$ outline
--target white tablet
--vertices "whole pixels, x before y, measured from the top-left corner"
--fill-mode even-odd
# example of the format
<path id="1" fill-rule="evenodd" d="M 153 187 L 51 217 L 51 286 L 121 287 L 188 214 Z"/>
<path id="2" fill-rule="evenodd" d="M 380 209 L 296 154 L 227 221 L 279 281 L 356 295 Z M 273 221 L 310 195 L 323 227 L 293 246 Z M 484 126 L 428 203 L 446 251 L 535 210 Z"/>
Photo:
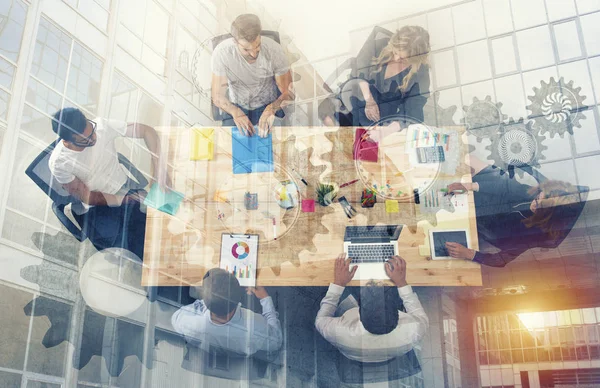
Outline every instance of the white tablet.
<path id="1" fill-rule="evenodd" d="M 430 238 L 430 243 L 431 257 L 433 260 L 452 259 L 446 247 L 446 242 L 453 242 L 458 243 L 470 249 L 470 239 L 468 231 L 465 229 L 447 229 L 445 230 L 429 230 Z"/>

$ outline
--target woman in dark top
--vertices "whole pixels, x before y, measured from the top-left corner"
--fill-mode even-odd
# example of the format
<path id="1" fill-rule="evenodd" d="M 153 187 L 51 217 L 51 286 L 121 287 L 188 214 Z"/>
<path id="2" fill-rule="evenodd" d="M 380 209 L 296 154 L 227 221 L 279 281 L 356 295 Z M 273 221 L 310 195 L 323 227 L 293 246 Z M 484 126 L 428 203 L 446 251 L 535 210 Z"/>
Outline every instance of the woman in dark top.
<path id="1" fill-rule="evenodd" d="M 393 34 L 387 44 L 373 60 L 371 65 L 363 71 L 364 78 L 358 82 L 359 92 L 350 98 L 352 115 L 355 125 L 369 126 L 383 118 L 396 115 L 406 116 L 423 123 L 423 108 L 428 99 L 424 94 L 429 92 L 429 76 L 428 55 L 430 50 L 429 35 L 426 30 L 418 26 L 405 26 Z"/>
<path id="2" fill-rule="evenodd" d="M 468 184 L 454 183 L 448 186 L 448 193 L 460 191 L 474 191 L 474 195 L 477 218 L 477 228 L 480 241 L 486 241 L 500 250 L 496 253 L 484 253 L 467 248 L 457 243 L 447 243 L 447 249 L 452 257 L 472 260 L 488 266 L 503 267 L 528 249 L 536 247 L 556 248 L 568 234 L 580 213 L 584 203 L 581 199 L 577 188 L 569 183 L 555 180 L 538 180 L 538 186 L 529 186 L 518 182 L 499 169 L 488 165 L 473 176 L 473 183 Z"/>
<path id="3" fill-rule="evenodd" d="M 340 125 L 349 124 L 356 126 L 369 126 L 383 118 L 400 115 L 409 117 L 422 123 L 424 118 L 423 108 L 426 103 L 430 85 L 428 58 L 430 47 L 428 31 L 418 26 L 405 26 L 393 34 L 385 29 L 376 27 L 357 56 L 352 79 L 347 81 L 342 85 L 339 97 L 344 105 L 351 113 L 351 122 L 344 117 L 337 117 Z M 319 116 L 325 125 L 335 125 L 335 120 L 331 117 L 334 107 L 331 101 L 327 100 L 319 108 Z"/>

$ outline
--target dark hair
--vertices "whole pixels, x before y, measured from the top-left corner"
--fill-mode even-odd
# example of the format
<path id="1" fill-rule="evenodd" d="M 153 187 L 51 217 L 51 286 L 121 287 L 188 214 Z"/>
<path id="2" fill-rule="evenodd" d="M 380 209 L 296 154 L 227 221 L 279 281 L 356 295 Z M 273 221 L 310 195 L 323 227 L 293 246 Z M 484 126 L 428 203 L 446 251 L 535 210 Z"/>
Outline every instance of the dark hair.
<path id="1" fill-rule="evenodd" d="M 236 277 L 223 269 L 215 268 L 208 271 L 204 277 L 202 287 L 202 295 L 204 303 L 211 312 L 220 317 L 225 317 L 235 309 L 241 301 L 244 292 Z"/>
<path id="2" fill-rule="evenodd" d="M 403 306 L 396 287 L 388 287 L 373 285 L 368 285 L 361 288 L 361 294 L 359 306 L 359 311 L 360 319 L 364 327 L 369 333 L 379 335 L 390 333 L 397 327 L 399 316 L 398 312 Z"/>
<path id="3" fill-rule="evenodd" d="M 87 125 L 87 119 L 83 113 L 79 109 L 70 107 L 58 111 L 53 115 L 52 126 L 53 131 L 62 139 L 67 141 L 71 141 L 74 135 L 83 133 Z"/>
<path id="4" fill-rule="evenodd" d="M 237 17 L 233 22 L 231 26 L 231 34 L 236 41 L 242 39 L 252 43 L 260 34 L 262 30 L 261 22 L 257 15 L 251 14 L 244 14 Z"/>

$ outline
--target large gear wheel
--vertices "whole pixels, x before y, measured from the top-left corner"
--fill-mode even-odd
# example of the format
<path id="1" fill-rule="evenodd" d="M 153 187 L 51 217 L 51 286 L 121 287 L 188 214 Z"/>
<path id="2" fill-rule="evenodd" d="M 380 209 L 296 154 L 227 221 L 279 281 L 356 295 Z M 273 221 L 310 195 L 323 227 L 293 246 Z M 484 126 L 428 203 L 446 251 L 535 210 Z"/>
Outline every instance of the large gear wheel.
<path id="1" fill-rule="evenodd" d="M 503 124 L 500 128 L 498 136 L 492 137 L 492 143 L 486 147 L 490 152 L 488 159 L 494 161 L 494 166 L 502 170 L 501 174 L 508 172 L 511 179 L 516 172 L 521 178 L 526 172 L 533 175 L 533 167 L 540 167 L 539 161 L 545 158 L 543 151 L 548 148 L 541 143 L 546 138 L 538 133 L 539 131 L 532 129 L 532 122 L 524 123 L 523 118 L 516 122 L 511 118 L 507 124 Z"/>
<path id="2" fill-rule="evenodd" d="M 526 97 L 532 102 L 526 107 L 531 113 L 528 117 L 534 121 L 534 126 L 542 134 L 548 132 L 551 138 L 558 134 L 562 138 L 566 132 L 573 134 L 573 127 L 581 127 L 580 120 L 587 117 L 581 112 L 588 107 L 582 103 L 587 97 L 579 94 L 581 87 L 574 88 L 572 80 L 566 85 L 562 76 L 557 83 L 553 76 L 548 84 L 541 80 L 541 88 L 533 87 L 534 95 Z"/>
<path id="3" fill-rule="evenodd" d="M 447 108 L 445 108 L 439 105 L 439 101 L 440 91 L 431 93 L 426 104 L 423 109 L 424 113 L 424 123 L 427 125 L 439 127 L 455 126 L 458 124 L 454 121 L 453 117 L 457 110 L 457 105 L 452 105 Z"/>
<path id="4" fill-rule="evenodd" d="M 497 135 L 502 125 L 508 117 L 508 116 L 501 112 L 502 103 L 494 103 L 489 95 L 484 98 L 486 99 L 480 100 L 476 97 L 473 98 L 473 103 L 468 106 L 464 106 L 465 116 L 463 120 L 462 120 L 465 125 L 468 132 L 476 137 L 478 142 L 480 142 L 485 138 L 492 138 Z"/>

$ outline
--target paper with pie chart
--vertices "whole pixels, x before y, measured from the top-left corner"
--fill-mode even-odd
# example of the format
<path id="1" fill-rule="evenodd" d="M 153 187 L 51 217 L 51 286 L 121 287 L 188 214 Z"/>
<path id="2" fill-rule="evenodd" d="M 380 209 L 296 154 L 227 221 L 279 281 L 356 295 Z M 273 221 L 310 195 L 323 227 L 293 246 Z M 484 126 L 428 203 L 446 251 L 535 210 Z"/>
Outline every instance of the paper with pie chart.
<path id="1" fill-rule="evenodd" d="M 241 286 L 248 287 L 254 287 L 256 284 L 257 254 L 258 250 L 258 235 L 232 234 L 224 233 L 222 237 L 220 267 L 233 274 L 238 280 Z"/>

